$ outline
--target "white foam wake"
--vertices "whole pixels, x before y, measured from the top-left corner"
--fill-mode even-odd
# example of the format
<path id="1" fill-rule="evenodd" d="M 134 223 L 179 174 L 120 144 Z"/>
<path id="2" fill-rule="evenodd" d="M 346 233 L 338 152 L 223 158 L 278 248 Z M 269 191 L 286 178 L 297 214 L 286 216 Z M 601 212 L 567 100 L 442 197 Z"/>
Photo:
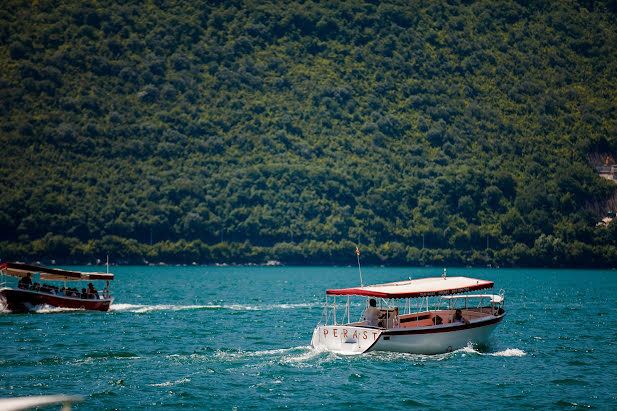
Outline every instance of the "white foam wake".
<path id="1" fill-rule="evenodd" d="M 57 313 L 67 312 L 86 311 L 82 308 L 78 308 L 56 307 L 44 304 L 42 305 L 38 305 L 33 307 L 28 310 L 32 312 L 40 314 Z M 12 313 L 4 304 L 0 304 L 0 314 L 8 314 Z"/>
<path id="2" fill-rule="evenodd" d="M 183 354 L 172 354 L 167 356 L 168 359 L 175 361 L 200 361 L 208 362 L 212 361 L 221 362 L 233 362 L 250 360 L 252 364 L 266 363 L 270 364 L 279 363 L 295 366 L 302 366 L 314 358 L 320 355 L 320 353 L 308 346 L 299 346 L 297 347 L 256 351 L 244 350 L 228 350 L 220 349 L 208 351 L 203 353 Z"/>
<path id="3" fill-rule="evenodd" d="M 459 350 L 454 351 L 454 353 L 459 352 L 473 354 L 488 356 L 507 357 L 522 357 L 528 354 L 524 351 L 519 349 L 513 348 L 509 348 L 502 351 L 494 352 L 495 353 L 487 352 L 489 353 L 477 351 L 471 344 Z"/>
<path id="4" fill-rule="evenodd" d="M 171 386 L 184 383 L 186 382 L 190 382 L 191 381 L 190 378 L 185 377 L 185 378 L 180 379 L 175 381 L 170 381 L 162 383 L 154 384 L 149 384 L 150 386 L 157 387 L 162 387 Z"/>
<path id="5" fill-rule="evenodd" d="M 70 312 L 81 311 L 86 311 L 82 308 L 75 308 L 55 307 L 47 305 L 39 305 L 41 306 L 36 306 L 30 311 L 33 311 L 37 313 L 43 313 L 41 314 L 50 313 Z"/>
<path id="6" fill-rule="evenodd" d="M 0 314 L 7 314 L 12 312 L 6 307 L 6 306 L 3 301 L 0 301 Z"/>
<path id="7" fill-rule="evenodd" d="M 144 313 L 154 311 L 178 311 L 182 310 L 217 309 L 222 309 L 244 311 L 263 311 L 283 309 L 311 308 L 319 306 L 313 303 L 285 304 L 250 305 L 234 304 L 185 305 L 171 305 L 167 304 L 151 305 L 121 303 L 117 304 L 115 303 L 110 306 L 110 311 L 114 311 L 118 312 L 123 311 L 139 313 Z"/>
<path id="8" fill-rule="evenodd" d="M 519 349 L 506 349 L 506 350 L 494 353 L 493 353 L 488 354 L 494 356 L 513 357 L 522 357 L 528 354 L 524 351 Z"/>
<path id="9" fill-rule="evenodd" d="M 297 347 L 249 352 L 247 352 L 248 356 L 255 357 L 271 357 L 278 360 L 282 363 L 289 364 L 297 364 L 306 362 L 320 355 L 320 352 L 309 346 L 297 346 Z"/>
<path id="10" fill-rule="evenodd" d="M 280 304 L 276 304 L 254 305 L 246 305 L 238 304 L 222 305 L 218 307 L 228 309 L 235 310 L 258 311 L 265 311 L 281 309 L 289 309 L 308 308 L 321 307 L 321 304 L 313 303 L 303 303 L 287 304 L 284 303 Z"/>
<path id="11" fill-rule="evenodd" d="M 190 310 L 199 309 L 218 308 L 217 306 L 209 305 L 169 305 L 165 304 L 157 305 L 126 304 L 112 304 L 109 311 L 125 311 L 139 313 L 144 313 L 154 311 L 171 311 Z"/>

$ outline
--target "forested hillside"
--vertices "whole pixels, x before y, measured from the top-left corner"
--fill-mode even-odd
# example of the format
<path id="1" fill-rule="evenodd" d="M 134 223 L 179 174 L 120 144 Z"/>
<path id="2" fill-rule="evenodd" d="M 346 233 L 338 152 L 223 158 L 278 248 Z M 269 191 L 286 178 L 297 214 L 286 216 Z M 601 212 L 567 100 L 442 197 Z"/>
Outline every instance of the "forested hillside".
<path id="1" fill-rule="evenodd" d="M 355 264 L 355 245 L 359 245 L 364 263 L 395 264 L 617 267 L 617 220 L 597 228 L 617 185 L 597 176 L 588 158 L 617 154 L 617 2 L 613 1 L 281 1 L 4 1 L 0 13 L 0 171 L 0 259 L 86 263 L 109 254 L 112 261 L 139 263 L 262 263 L 272 259 L 291 264 Z"/>

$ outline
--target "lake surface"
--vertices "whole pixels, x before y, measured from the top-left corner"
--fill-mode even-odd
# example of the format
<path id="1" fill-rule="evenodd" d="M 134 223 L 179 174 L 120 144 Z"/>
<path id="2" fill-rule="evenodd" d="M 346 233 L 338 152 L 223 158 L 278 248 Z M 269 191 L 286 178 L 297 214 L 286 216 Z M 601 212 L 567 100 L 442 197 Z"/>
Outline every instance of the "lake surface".
<path id="1" fill-rule="evenodd" d="M 482 269 L 448 269 L 448 275 L 462 275 L 495 281 L 496 289 L 506 289 L 506 317 L 492 335 L 487 347 L 469 347 L 447 354 L 431 356 L 385 353 L 345 356 L 311 350 L 309 346 L 313 328 L 322 318 L 325 289 L 355 286 L 359 283 L 357 267 L 112 267 L 116 278 L 110 287 L 116 299 L 109 313 L 71 311 L 43 308 L 29 314 L 0 313 L 0 397 L 61 394 L 82 395 L 85 401 L 73 409 L 270 409 L 274 408 L 383 409 L 421 408 L 426 409 L 535 409 L 617 409 L 617 271 Z M 441 275 L 442 269 L 414 268 L 362 268 L 364 284 Z M 70 267 L 86 271 L 105 270 L 100 267 Z"/>

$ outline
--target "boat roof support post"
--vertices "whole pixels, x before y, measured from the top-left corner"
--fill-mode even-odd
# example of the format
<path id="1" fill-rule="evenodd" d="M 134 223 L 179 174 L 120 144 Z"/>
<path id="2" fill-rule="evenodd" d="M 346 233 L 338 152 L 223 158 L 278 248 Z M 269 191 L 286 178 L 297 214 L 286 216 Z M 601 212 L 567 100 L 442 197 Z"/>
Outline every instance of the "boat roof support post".
<path id="1" fill-rule="evenodd" d="M 328 296 L 326 293 L 325 310 L 325 325 L 328 325 L 329 316 L 328 307 Z"/>
<path id="2" fill-rule="evenodd" d="M 419 298 L 418 301 L 416 315 L 416 326 L 419 326 L 419 315 L 418 315 L 421 311 L 421 310 L 423 303 L 423 299 Z"/>
<path id="3" fill-rule="evenodd" d="M 334 295 L 333 302 L 333 317 L 334 325 L 337 325 L 336 310 L 336 295 Z"/>

